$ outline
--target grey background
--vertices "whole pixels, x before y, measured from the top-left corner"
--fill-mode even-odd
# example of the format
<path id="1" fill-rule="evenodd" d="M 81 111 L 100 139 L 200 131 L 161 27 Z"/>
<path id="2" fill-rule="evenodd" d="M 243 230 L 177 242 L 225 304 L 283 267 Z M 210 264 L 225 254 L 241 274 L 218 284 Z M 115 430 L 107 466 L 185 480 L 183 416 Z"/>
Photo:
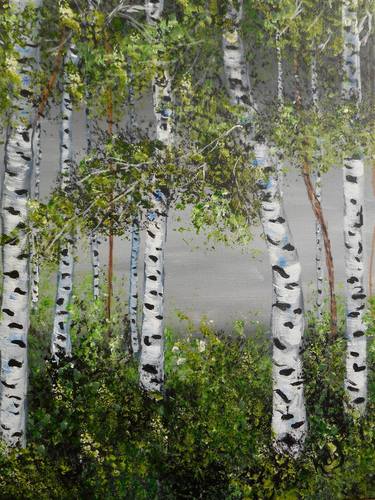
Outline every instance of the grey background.
<path id="1" fill-rule="evenodd" d="M 234 320 L 243 319 L 249 329 L 258 321 L 268 325 L 271 305 L 271 276 L 267 252 L 259 226 L 254 228 L 254 240 L 247 248 L 229 248 L 217 243 L 214 250 L 207 249 L 204 236 L 179 232 L 177 218 L 182 216 L 184 223 L 188 224 L 190 214 L 172 211 L 168 225 L 168 238 L 166 252 L 166 324 L 177 327 L 179 323 L 176 312 L 181 311 L 197 323 L 204 316 L 220 329 L 229 329 Z M 302 264 L 305 301 L 309 307 L 313 304 L 315 283 L 315 223 L 302 178 L 295 169 L 290 169 L 285 178 L 284 197 L 287 214 Z M 338 292 L 342 291 L 344 275 L 343 260 L 343 210 L 342 171 L 339 166 L 323 176 L 323 206 L 328 222 L 329 231 L 332 242 Z M 41 196 L 45 199 L 56 180 L 59 158 L 59 120 L 51 118 L 42 122 L 42 142 L 43 158 L 41 168 Z M 114 261 L 115 291 L 125 298 L 128 286 L 130 243 L 126 238 L 116 238 Z M 375 198 L 371 191 L 371 167 L 367 164 L 365 190 L 365 254 L 368 261 L 371 250 L 371 240 L 375 210 Z M 76 111 L 73 125 L 73 138 L 76 157 L 82 155 L 85 139 L 84 113 Z M 81 281 L 83 275 L 90 271 L 90 258 L 87 243 L 79 245 L 76 281 Z M 101 249 L 102 270 L 106 267 L 108 253 L 107 244 L 103 241 Z M 148 103 L 142 103 L 138 111 L 146 120 Z M 51 294 L 55 293 L 55 279 L 49 279 L 47 285 Z M 140 283 L 142 287 L 142 251 L 139 266 Z"/>

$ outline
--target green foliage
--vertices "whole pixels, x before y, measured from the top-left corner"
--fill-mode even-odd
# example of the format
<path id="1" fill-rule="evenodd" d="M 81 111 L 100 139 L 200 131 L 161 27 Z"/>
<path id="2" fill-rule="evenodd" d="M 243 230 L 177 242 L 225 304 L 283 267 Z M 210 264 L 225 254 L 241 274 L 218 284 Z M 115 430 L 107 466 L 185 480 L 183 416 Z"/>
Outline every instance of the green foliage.
<path id="1" fill-rule="evenodd" d="M 11 109 L 15 99 L 19 96 L 20 86 L 21 82 L 19 72 L 19 54 L 15 46 L 24 47 L 26 38 L 35 30 L 36 16 L 35 9 L 28 4 L 24 9 L 21 16 L 19 7 L 11 2 L 1 2 L 0 7 L 0 116 L 6 115 L 5 125 L 7 124 Z"/>
<path id="2" fill-rule="evenodd" d="M 270 425 L 272 394 L 269 343 L 260 329 L 245 338 L 242 322 L 236 322 L 232 335 L 217 334 L 203 320 L 198 330 L 182 313 L 181 321 L 187 320 L 186 335 L 180 338 L 167 328 L 165 398 L 149 399 L 138 387 L 138 368 L 126 350 L 126 323 L 121 308 L 116 312 L 111 326 L 105 319 L 104 303 L 92 301 L 85 281 L 76 291 L 72 308 L 74 357 L 57 371 L 44 358 L 48 348 L 52 299 L 44 299 L 33 314 L 30 344 L 32 354 L 28 430 L 28 449 L 0 453 L 0 484 L 2 498 L 57 499 L 150 499 L 205 498 L 209 499 L 264 498 L 285 499 L 372 498 L 375 493 L 375 426 L 374 417 L 375 389 L 373 375 L 370 381 L 370 398 L 367 415 L 363 419 L 344 413 L 343 400 L 344 343 L 341 338 L 332 344 L 326 344 L 328 320 L 318 324 L 310 317 L 306 338 L 304 356 L 307 407 L 310 429 L 303 456 L 296 460 L 276 455 L 272 449 Z M 369 366 L 373 370 L 375 359 L 374 348 L 369 348 Z"/>

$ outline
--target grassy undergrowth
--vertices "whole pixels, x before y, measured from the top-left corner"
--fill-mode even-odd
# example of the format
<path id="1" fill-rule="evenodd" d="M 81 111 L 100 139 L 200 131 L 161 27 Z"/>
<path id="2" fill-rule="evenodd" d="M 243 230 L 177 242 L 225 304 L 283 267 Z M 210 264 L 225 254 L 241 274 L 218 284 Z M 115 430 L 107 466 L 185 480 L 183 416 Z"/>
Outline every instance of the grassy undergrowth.
<path id="1" fill-rule="evenodd" d="M 304 454 L 298 461 L 275 455 L 271 445 L 270 423 L 272 398 L 270 348 L 264 332 L 248 339 L 243 335 L 241 322 L 236 324 L 232 335 L 220 335 L 203 322 L 198 332 L 187 326 L 184 338 L 167 330 L 166 361 L 166 386 L 164 399 L 149 399 L 138 388 L 136 364 L 126 352 L 125 320 L 119 308 L 110 326 L 105 320 L 102 303 L 93 303 L 88 294 L 79 294 L 72 308 L 74 358 L 56 373 L 47 360 L 51 318 L 51 300 L 43 299 L 33 315 L 30 339 L 31 367 L 27 450 L 0 454 L 0 498 L 63 499 L 179 499 L 190 498 L 215 499 L 351 499 L 375 497 L 375 428 L 374 415 L 375 393 L 372 374 L 375 358 L 373 346 L 369 350 L 370 380 L 370 400 L 366 417 L 361 419 L 343 413 L 344 340 L 340 339 L 330 345 L 326 343 L 328 321 L 318 325 L 311 319 L 306 334 L 304 357 L 307 402 L 310 428 Z M 370 332 L 374 324 L 370 313 Z"/>

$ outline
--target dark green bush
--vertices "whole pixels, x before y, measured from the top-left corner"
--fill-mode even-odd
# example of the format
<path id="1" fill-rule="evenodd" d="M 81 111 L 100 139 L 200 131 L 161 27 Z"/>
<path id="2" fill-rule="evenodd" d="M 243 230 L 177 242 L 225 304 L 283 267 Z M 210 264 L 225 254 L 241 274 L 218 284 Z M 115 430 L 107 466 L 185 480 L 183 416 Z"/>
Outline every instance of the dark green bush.
<path id="1" fill-rule="evenodd" d="M 233 336 L 217 334 L 204 321 L 195 335 L 189 328 L 185 337 L 177 337 L 167 330 L 166 361 L 167 379 L 164 398 L 149 398 L 139 390 L 137 366 L 125 349 L 124 329 L 125 321 L 121 312 L 116 312 L 111 326 L 104 318 L 103 304 L 76 298 L 72 308 L 73 326 L 74 358 L 62 365 L 58 372 L 45 359 L 48 351 L 51 301 L 44 300 L 33 316 L 31 335 L 31 367 L 28 432 L 29 447 L 25 450 L 0 454 L 0 499 L 177 499 L 181 498 L 228 499 L 355 499 L 375 497 L 375 463 L 374 382 L 370 379 L 370 400 L 366 417 L 361 419 L 343 412 L 344 392 L 343 387 L 345 343 L 342 339 L 327 344 L 327 320 L 318 325 L 312 319 L 307 330 L 304 355 L 307 403 L 310 429 L 303 456 L 298 460 L 276 455 L 272 449 L 270 428 L 272 399 L 270 345 L 261 331 L 247 339 L 242 333 L 241 324 L 237 323 Z M 375 357 L 373 345 L 369 350 L 370 373 L 372 377 Z"/>

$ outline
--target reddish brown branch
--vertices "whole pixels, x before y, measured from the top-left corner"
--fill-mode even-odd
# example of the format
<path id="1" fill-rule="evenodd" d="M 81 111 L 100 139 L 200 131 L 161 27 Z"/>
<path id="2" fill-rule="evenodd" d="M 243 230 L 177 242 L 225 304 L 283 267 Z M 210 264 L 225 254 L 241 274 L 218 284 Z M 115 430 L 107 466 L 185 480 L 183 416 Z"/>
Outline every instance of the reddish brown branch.
<path id="1" fill-rule="evenodd" d="M 329 237 L 328 228 L 322 209 L 320 201 L 317 196 L 311 180 L 309 164 L 308 160 L 305 158 L 303 162 L 303 176 L 308 195 L 312 208 L 314 214 L 321 227 L 322 231 L 325 251 L 326 264 L 328 275 L 330 302 L 330 321 L 331 329 L 330 336 L 332 340 L 337 339 L 337 306 L 335 290 L 334 265 L 330 239 Z M 300 87 L 299 70 L 299 63 L 297 55 L 294 59 L 293 64 L 295 84 L 295 99 L 296 109 L 299 111 L 302 107 L 302 100 Z"/>
<path id="2" fill-rule="evenodd" d="M 329 291 L 330 299 L 330 309 L 331 339 L 333 340 L 337 338 L 337 307 L 335 291 L 334 265 L 330 240 L 328 231 L 328 227 L 322 210 L 321 204 L 316 195 L 311 179 L 309 165 L 306 159 L 303 164 L 303 176 L 308 195 L 314 214 L 322 229 L 325 252 L 327 272 L 328 272 Z"/>
<path id="3" fill-rule="evenodd" d="M 34 128 L 39 120 L 44 116 L 44 112 L 50 95 L 55 86 L 57 79 L 59 73 L 62 66 L 64 50 L 65 42 L 66 44 L 67 39 L 64 33 L 58 47 L 58 51 L 55 59 L 52 72 L 46 86 L 45 87 L 42 92 L 40 100 L 38 105 L 37 112 L 33 126 Z"/>

